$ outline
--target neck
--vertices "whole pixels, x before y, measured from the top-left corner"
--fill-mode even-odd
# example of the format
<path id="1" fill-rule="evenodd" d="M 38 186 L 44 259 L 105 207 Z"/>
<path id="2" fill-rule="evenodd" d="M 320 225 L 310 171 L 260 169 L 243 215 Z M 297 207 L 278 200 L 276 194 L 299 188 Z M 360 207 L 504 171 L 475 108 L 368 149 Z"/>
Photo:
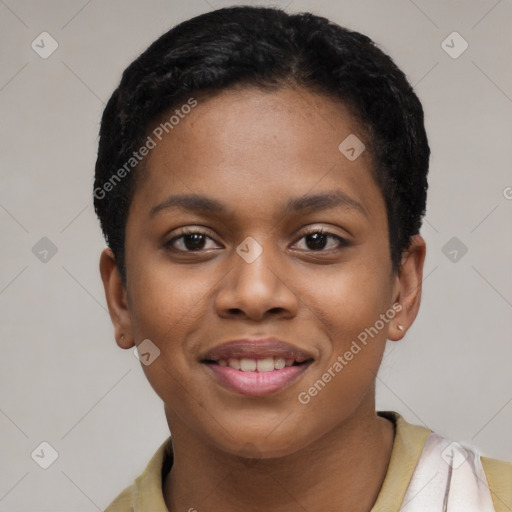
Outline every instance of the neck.
<path id="1" fill-rule="evenodd" d="M 191 511 L 195 509 L 200 512 L 234 512 L 242 509 L 247 512 L 270 510 L 278 512 L 294 512 L 301 510 L 316 512 L 334 509 L 341 511 L 369 512 L 374 505 L 386 474 L 394 441 L 394 426 L 390 420 L 377 416 L 373 400 L 370 407 L 360 408 L 347 420 L 305 448 L 287 456 L 270 459 L 246 459 L 217 450 L 202 442 L 183 424 L 171 417 L 174 458 L 174 464 L 164 483 L 164 497 L 168 509 L 173 512 Z"/>

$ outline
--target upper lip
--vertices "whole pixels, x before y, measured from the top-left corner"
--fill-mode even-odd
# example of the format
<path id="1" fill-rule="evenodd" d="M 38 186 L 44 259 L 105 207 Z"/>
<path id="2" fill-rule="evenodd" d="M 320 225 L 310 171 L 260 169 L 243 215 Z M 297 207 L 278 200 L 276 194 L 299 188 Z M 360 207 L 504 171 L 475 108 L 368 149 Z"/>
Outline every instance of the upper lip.
<path id="1" fill-rule="evenodd" d="M 249 338 L 233 340 L 223 343 L 207 351 L 201 359 L 203 361 L 208 360 L 212 361 L 225 360 L 232 358 L 236 359 L 249 358 L 259 359 L 273 357 L 288 359 L 292 359 L 299 363 L 313 358 L 311 353 L 292 344 L 276 338 L 269 337 L 265 338 Z"/>

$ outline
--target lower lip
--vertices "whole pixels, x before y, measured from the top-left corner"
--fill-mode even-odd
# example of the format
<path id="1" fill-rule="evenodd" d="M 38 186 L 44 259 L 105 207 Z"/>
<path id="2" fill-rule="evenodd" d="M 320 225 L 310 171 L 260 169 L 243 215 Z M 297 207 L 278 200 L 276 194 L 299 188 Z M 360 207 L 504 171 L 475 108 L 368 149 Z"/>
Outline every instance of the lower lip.
<path id="1" fill-rule="evenodd" d="M 252 371 L 246 372 L 234 369 L 228 366 L 221 366 L 217 364 L 209 363 L 204 363 L 213 373 L 222 385 L 233 391 L 244 395 L 257 397 L 264 396 L 281 391 L 289 386 L 302 375 L 312 362 L 308 362 L 300 365 L 285 367 L 281 369 L 268 372 L 262 372 Z"/>

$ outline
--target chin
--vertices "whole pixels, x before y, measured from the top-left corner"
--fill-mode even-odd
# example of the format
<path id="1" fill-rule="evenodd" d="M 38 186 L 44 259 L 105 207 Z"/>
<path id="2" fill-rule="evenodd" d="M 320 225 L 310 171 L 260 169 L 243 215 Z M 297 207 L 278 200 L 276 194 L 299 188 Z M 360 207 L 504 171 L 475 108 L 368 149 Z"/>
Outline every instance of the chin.
<path id="1" fill-rule="evenodd" d="M 212 443 L 216 445 L 221 450 L 232 455 L 252 460 L 257 459 L 270 459 L 283 457 L 291 455 L 308 446 L 311 442 L 311 436 L 306 435 L 306 433 L 300 432 L 295 428 L 288 428 L 278 433 L 274 433 L 276 425 L 274 424 L 263 431 L 259 430 L 251 434 L 249 427 L 241 431 L 239 435 L 236 434 L 222 439 L 211 439 Z"/>

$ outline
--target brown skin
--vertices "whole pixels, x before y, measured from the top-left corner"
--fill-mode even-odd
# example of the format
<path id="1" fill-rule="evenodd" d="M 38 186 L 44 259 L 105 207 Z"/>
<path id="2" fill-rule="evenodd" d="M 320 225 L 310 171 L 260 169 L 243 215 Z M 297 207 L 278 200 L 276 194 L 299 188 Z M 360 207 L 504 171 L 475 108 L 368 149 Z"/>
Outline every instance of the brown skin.
<path id="1" fill-rule="evenodd" d="M 338 151 L 338 144 L 352 133 L 365 138 L 344 106 L 320 94 L 288 88 L 273 92 L 233 88 L 200 103 L 149 153 L 146 176 L 137 188 L 130 209 L 126 233 L 127 289 L 123 286 L 112 252 L 106 248 L 101 255 L 100 270 L 118 345 L 126 350 L 148 338 L 160 348 L 161 354 L 150 366 L 141 365 L 152 387 L 164 402 L 167 421 L 172 434 L 175 462 L 164 484 L 164 495 L 168 509 L 181 512 L 193 507 L 201 512 L 326 510 L 369 511 L 375 502 L 389 465 L 394 436 L 393 424 L 375 413 L 375 381 L 387 339 L 399 341 L 416 318 L 420 303 L 425 243 L 419 234 L 412 238 L 399 273 L 392 273 L 384 198 L 370 175 L 372 161 L 368 150 L 352 163 Z M 278 393 L 257 398 L 238 395 L 221 387 L 199 361 L 204 352 L 228 340 L 249 337 L 276 336 L 312 353 L 315 361 L 297 381 Z M 305 406 L 296 398 L 327 371 L 364 329 L 371 326 L 397 301 L 404 308 Z M 339 189 L 363 205 L 367 215 L 345 207 L 283 215 L 283 205 L 289 198 Z M 176 208 L 163 210 L 150 219 L 149 210 L 170 195 L 198 193 L 222 201 L 233 212 L 227 216 L 196 213 Z M 260 257 L 248 265 L 235 251 L 236 247 L 250 235 L 264 248 Z M 175 240 L 173 252 L 163 246 L 186 225 L 206 233 L 202 247 L 194 251 L 193 238 Z M 346 248 L 330 236 L 322 249 L 305 232 L 308 227 L 321 228 L 350 242 Z"/>

